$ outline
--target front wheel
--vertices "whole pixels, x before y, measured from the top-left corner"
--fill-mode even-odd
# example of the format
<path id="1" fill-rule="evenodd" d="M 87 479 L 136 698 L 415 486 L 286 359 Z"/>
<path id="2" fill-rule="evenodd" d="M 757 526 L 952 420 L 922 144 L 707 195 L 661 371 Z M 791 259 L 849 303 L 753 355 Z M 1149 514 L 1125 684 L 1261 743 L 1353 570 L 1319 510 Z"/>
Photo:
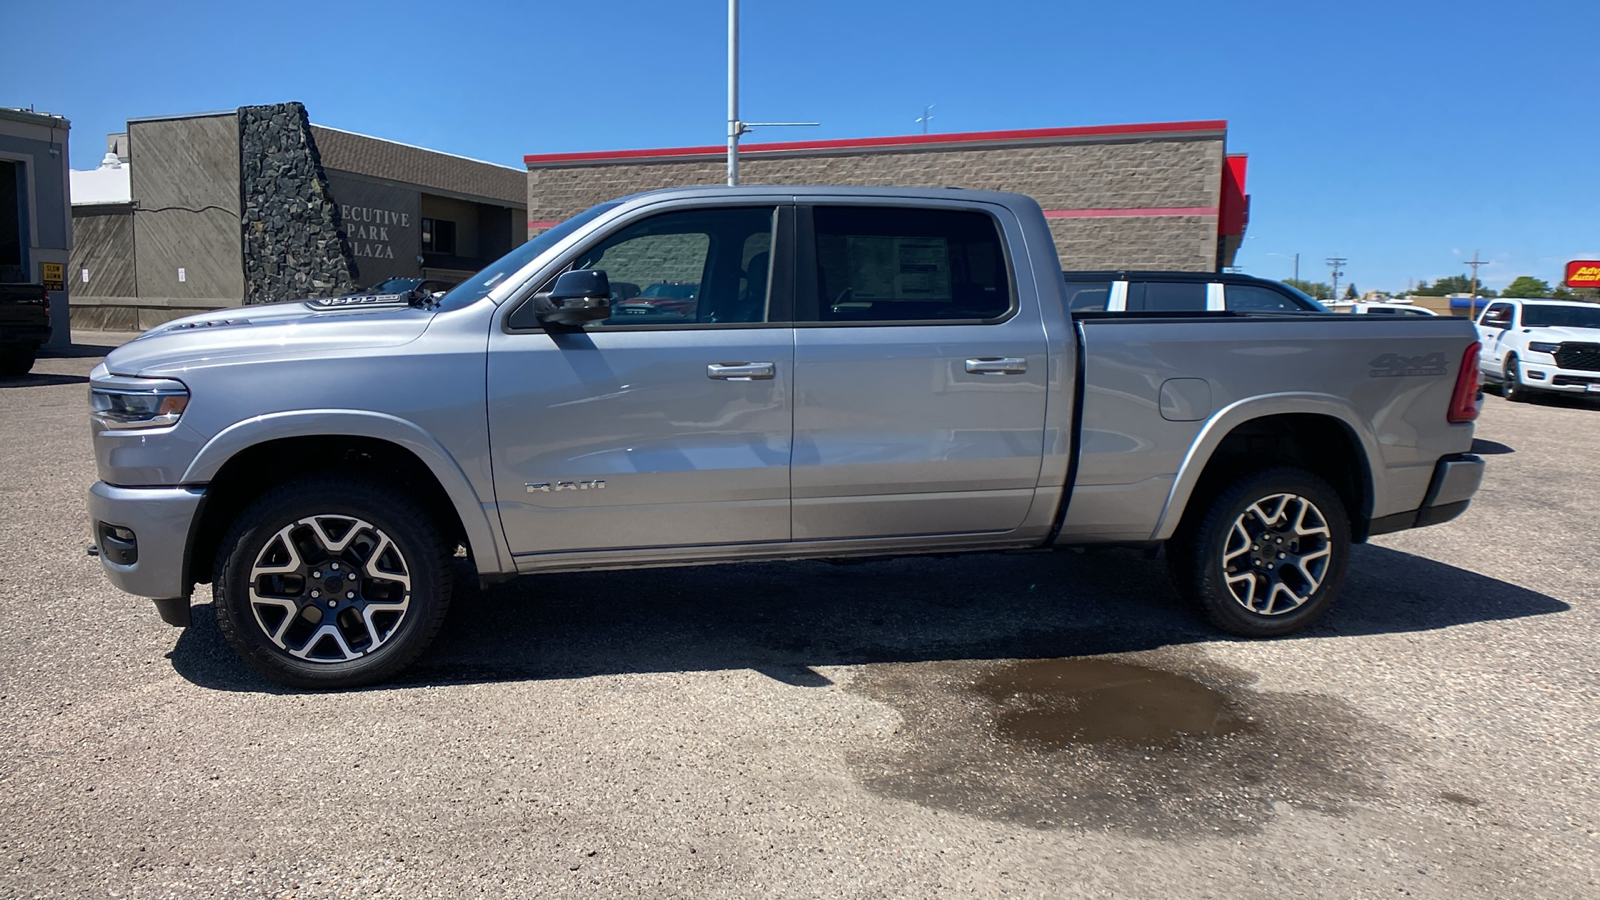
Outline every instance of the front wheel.
<path id="1" fill-rule="evenodd" d="M 1198 602 L 1209 621 L 1225 632 L 1246 637 L 1269 637 L 1291 633 L 1307 627 L 1329 607 L 1341 587 L 1350 552 L 1350 526 L 1345 508 L 1336 492 L 1322 479 L 1304 470 L 1284 467 L 1244 476 L 1223 490 L 1193 523 L 1187 522 L 1167 547 L 1170 571 L 1180 592 Z"/>
<path id="2" fill-rule="evenodd" d="M 1520 368 L 1517 358 L 1513 356 L 1507 359 L 1501 385 L 1501 393 L 1503 398 L 1511 402 L 1527 402 L 1529 398 L 1529 390 L 1521 383 Z"/>
<path id="3" fill-rule="evenodd" d="M 215 568 L 213 587 L 217 617 L 223 635 L 246 662 L 274 682 L 301 688 L 350 688 L 382 680 L 409 664 L 431 641 L 443 622 L 452 591 L 452 549 L 428 514 L 409 497 L 384 481 L 324 476 L 293 481 L 270 492 L 244 510 L 223 542 Z"/>

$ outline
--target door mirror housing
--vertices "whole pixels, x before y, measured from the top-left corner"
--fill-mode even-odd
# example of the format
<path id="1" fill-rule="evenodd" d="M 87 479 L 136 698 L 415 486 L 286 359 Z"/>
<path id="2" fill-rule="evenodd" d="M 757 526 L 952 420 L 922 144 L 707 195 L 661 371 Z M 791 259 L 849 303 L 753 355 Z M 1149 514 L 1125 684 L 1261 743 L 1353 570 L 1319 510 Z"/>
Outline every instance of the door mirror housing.
<path id="1" fill-rule="evenodd" d="M 541 322 L 579 328 L 589 322 L 604 320 L 611 315 L 611 293 L 608 276 L 604 270 L 587 269 L 565 272 L 558 277 L 546 303 L 540 303 L 537 314 Z"/>

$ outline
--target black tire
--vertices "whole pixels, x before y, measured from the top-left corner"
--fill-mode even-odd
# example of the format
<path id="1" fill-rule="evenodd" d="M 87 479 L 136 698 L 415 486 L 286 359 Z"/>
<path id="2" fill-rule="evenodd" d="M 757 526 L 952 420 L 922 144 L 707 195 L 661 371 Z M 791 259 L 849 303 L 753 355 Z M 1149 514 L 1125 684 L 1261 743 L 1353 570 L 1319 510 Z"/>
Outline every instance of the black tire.
<path id="1" fill-rule="evenodd" d="M 0 375 L 7 376 L 20 376 L 28 374 L 36 360 L 37 350 L 33 348 L 12 346 L 0 349 Z"/>
<path id="2" fill-rule="evenodd" d="M 1337 493 L 1322 479 L 1300 468 L 1279 467 L 1243 476 L 1221 490 L 1192 520 L 1188 518 L 1167 547 L 1168 569 L 1180 594 L 1197 603 L 1209 621 L 1224 632 L 1243 637 L 1275 637 L 1304 629 L 1321 616 L 1338 594 L 1347 568 L 1351 544 L 1348 514 Z"/>
<path id="3" fill-rule="evenodd" d="M 453 545 L 419 504 L 391 483 L 359 476 L 316 476 L 285 483 L 244 509 L 222 542 L 214 568 L 213 592 L 218 623 L 225 638 L 251 667 L 277 683 L 300 688 L 339 689 L 372 684 L 392 676 L 417 657 L 435 637 L 448 612 L 453 583 Z"/>
<path id="4" fill-rule="evenodd" d="M 1520 366 L 1515 356 L 1509 356 L 1506 361 L 1503 376 L 1501 382 L 1501 394 L 1503 398 L 1511 402 L 1527 402 L 1530 398 L 1530 391 L 1520 382 Z"/>

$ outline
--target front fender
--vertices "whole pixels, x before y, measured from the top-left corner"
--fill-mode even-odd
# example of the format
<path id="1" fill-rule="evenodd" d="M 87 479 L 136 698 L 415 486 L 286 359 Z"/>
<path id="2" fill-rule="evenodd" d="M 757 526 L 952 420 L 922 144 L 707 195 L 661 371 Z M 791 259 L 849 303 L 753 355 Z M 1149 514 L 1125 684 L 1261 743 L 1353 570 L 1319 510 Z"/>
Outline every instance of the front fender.
<path id="1" fill-rule="evenodd" d="M 1224 438 L 1240 425 L 1253 420 L 1276 415 L 1297 414 L 1320 415 L 1335 419 L 1345 425 L 1360 443 L 1364 456 L 1365 469 L 1369 477 L 1373 510 L 1388 509 L 1388 493 L 1380 447 L 1371 425 L 1359 415 L 1348 401 L 1335 395 L 1309 392 L 1286 392 L 1245 398 L 1223 408 L 1209 418 L 1189 448 L 1171 489 L 1151 539 L 1159 541 L 1172 537 L 1205 468 Z"/>
<path id="2" fill-rule="evenodd" d="M 411 452 L 426 465 L 446 493 L 462 523 L 469 546 L 482 573 L 514 571 L 509 565 L 510 553 L 493 523 L 491 505 L 482 500 L 453 456 L 426 431 L 410 421 L 385 413 L 347 409 L 318 409 L 270 413 L 233 424 L 210 439 L 191 463 L 181 480 L 185 484 L 208 484 L 228 461 L 245 449 L 269 441 L 287 438 L 348 435 L 389 441 Z"/>

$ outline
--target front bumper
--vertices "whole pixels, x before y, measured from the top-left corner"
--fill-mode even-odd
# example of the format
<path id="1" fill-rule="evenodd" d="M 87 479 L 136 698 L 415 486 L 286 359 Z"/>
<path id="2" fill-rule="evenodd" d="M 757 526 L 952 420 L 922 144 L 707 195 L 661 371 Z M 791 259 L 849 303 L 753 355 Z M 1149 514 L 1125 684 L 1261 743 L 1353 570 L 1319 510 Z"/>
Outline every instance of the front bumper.
<path id="1" fill-rule="evenodd" d="M 159 601 L 187 601 L 192 585 L 187 578 L 187 558 L 192 527 L 203 497 L 203 488 L 171 487 L 120 487 L 98 482 L 90 488 L 88 501 L 90 524 L 98 554 L 107 577 L 122 591 Z M 133 533 L 131 542 L 107 531 L 112 527 Z"/>
<path id="2" fill-rule="evenodd" d="M 1520 368 L 1521 383 L 1523 387 L 1536 390 L 1580 394 L 1587 393 L 1600 396 L 1600 371 L 1562 368 L 1554 364 L 1545 364 L 1523 359 Z"/>
<path id="3" fill-rule="evenodd" d="M 1368 530 L 1369 536 L 1390 533 L 1416 527 L 1423 527 L 1452 520 L 1465 511 L 1482 480 L 1485 464 L 1481 457 L 1466 453 L 1446 455 L 1438 460 L 1429 487 L 1419 509 L 1373 519 Z"/>

